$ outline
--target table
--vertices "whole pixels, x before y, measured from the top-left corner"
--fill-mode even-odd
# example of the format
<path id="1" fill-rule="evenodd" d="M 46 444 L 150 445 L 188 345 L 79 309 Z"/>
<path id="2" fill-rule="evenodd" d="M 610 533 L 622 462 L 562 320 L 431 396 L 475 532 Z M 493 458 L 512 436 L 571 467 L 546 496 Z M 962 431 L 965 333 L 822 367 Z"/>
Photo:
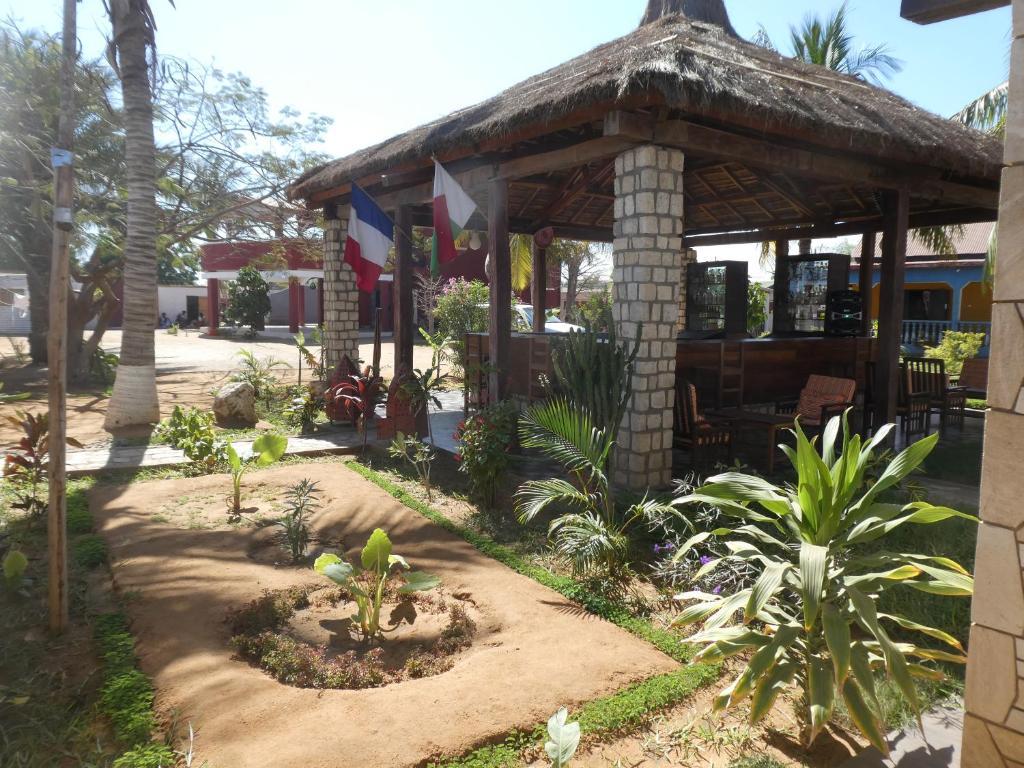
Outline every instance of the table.
<path id="1" fill-rule="evenodd" d="M 777 435 L 780 429 L 787 429 L 793 426 L 793 415 L 786 415 L 772 414 L 747 410 L 740 408 L 725 408 L 709 411 L 708 415 L 727 419 L 738 427 L 737 431 L 763 432 L 767 441 L 766 470 L 768 474 L 773 474 L 777 440 Z"/>

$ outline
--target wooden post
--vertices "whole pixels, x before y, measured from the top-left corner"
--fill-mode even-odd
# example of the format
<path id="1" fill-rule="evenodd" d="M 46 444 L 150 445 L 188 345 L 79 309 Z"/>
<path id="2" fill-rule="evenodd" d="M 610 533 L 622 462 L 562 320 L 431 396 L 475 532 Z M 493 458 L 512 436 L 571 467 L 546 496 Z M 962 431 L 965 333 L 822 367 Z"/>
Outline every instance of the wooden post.
<path id="1" fill-rule="evenodd" d="M 792 330 L 787 316 L 789 283 L 789 267 L 788 263 L 789 251 L 789 240 L 780 240 L 775 242 L 775 268 L 773 290 L 773 322 L 772 333 L 775 334 Z"/>
<path id="2" fill-rule="evenodd" d="M 288 312 L 289 332 L 293 334 L 297 333 L 299 328 L 298 313 L 298 300 L 299 284 L 297 278 L 293 277 L 288 277 Z"/>
<path id="3" fill-rule="evenodd" d="M 307 288 L 307 284 L 301 279 L 297 277 L 297 289 L 296 293 L 297 303 L 297 320 L 299 328 L 304 328 L 306 324 L 306 315 L 305 300 Z"/>
<path id="4" fill-rule="evenodd" d="M 547 287 L 547 271 L 546 248 L 541 248 L 534 242 L 532 246 L 531 293 L 531 302 L 533 306 L 533 332 L 543 334 L 545 330 Z"/>
<path id="5" fill-rule="evenodd" d="M 508 222 L 508 183 L 504 178 L 490 181 L 489 192 L 488 237 L 491 260 L 489 319 L 489 375 L 488 389 L 490 402 L 498 402 L 505 397 L 508 371 L 511 336 L 511 273 Z"/>
<path id="6" fill-rule="evenodd" d="M 324 323 L 324 278 L 318 278 L 316 282 L 317 317 L 317 325 L 322 327 Z"/>
<path id="7" fill-rule="evenodd" d="M 207 278 L 207 312 L 208 336 L 216 336 L 219 325 L 219 279 L 215 278 Z"/>
<path id="8" fill-rule="evenodd" d="M 49 492 L 48 497 L 48 576 L 49 626 L 51 631 L 58 633 L 66 629 L 69 616 L 66 519 L 66 435 L 67 318 L 70 262 L 69 248 L 73 225 L 73 209 L 74 177 L 72 161 L 74 130 L 74 75 L 77 50 L 76 15 L 76 0 L 65 0 L 63 13 L 62 60 L 60 75 L 60 112 L 56 151 L 54 155 L 55 183 L 54 230 L 50 284 L 50 311 L 48 341 Z"/>
<path id="9" fill-rule="evenodd" d="M 895 422 L 898 397 L 899 358 L 902 332 L 904 293 L 905 261 L 909 212 L 909 190 L 883 190 L 881 197 L 883 216 L 878 337 L 876 370 L 878 379 L 875 388 L 877 395 L 876 425 Z"/>
<path id="10" fill-rule="evenodd" d="M 393 335 L 396 376 L 399 372 L 410 373 L 413 369 L 413 349 L 414 315 L 412 263 L 412 223 L 411 208 L 407 206 L 400 206 L 396 209 L 395 224 L 395 265 L 392 301 L 393 305 Z"/>
<path id="11" fill-rule="evenodd" d="M 875 261 L 874 257 L 876 237 L 874 232 L 866 232 L 862 237 L 861 255 L 859 269 L 859 290 L 862 306 L 862 319 L 861 336 L 870 337 L 872 333 L 873 292 L 873 270 Z"/>

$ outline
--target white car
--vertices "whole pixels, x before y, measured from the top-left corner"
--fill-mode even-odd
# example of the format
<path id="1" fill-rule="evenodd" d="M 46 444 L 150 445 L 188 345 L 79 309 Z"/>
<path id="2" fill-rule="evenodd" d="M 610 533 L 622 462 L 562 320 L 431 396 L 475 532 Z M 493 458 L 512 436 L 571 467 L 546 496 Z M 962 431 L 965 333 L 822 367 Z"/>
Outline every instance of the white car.
<path id="1" fill-rule="evenodd" d="M 584 331 L 584 327 L 560 320 L 553 310 L 549 310 L 545 322 L 545 334 L 563 334 L 572 331 Z M 532 331 L 533 324 L 534 310 L 532 305 L 526 304 L 515 304 L 512 312 L 517 316 L 514 324 Z M 489 304 L 480 304 L 480 308 L 489 309 Z"/>

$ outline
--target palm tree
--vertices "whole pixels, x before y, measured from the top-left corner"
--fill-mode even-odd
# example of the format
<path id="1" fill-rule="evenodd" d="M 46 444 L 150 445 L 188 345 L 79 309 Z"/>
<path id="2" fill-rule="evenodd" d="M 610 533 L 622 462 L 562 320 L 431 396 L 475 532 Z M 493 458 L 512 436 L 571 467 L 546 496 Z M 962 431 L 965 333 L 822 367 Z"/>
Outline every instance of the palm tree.
<path id="1" fill-rule="evenodd" d="M 149 53 L 155 49 L 155 21 L 147 0 L 107 0 L 113 35 L 108 43 L 108 59 L 120 78 L 125 117 L 127 184 L 127 230 L 124 248 L 124 315 L 121 357 L 105 422 L 106 429 L 156 422 L 159 418 L 159 406 L 155 380 L 154 326 L 157 303 L 156 241 L 157 237 L 156 172 L 152 95 Z"/>
<path id="2" fill-rule="evenodd" d="M 790 38 L 793 57 L 810 64 L 815 64 L 878 84 L 902 69 L 902 63 L 890 54 L 888 48 L 883 44 L 855 49 L 853 37 L 848 28 L 847 15 L 847 1 L 842 4 L 826 21 L 814 14 L 808 14 L 800 28 L 790 27 Z"/>

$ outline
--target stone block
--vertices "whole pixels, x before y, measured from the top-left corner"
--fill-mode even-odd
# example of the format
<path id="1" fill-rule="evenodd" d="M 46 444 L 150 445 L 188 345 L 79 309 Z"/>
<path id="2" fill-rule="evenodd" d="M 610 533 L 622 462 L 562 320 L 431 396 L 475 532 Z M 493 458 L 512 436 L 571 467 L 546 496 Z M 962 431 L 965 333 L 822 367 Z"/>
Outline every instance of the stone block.
<path id="1" fill-rule="evenodd" d="M 657 147 L 650 145 L 644 145 L 633 150 L 636 166 L 641 168 L 655 166 L 657 165 Z"/>
<path id="2" fill-rule="evenodd" d="M 964 720 L 961 754 L 961 768 L 1000 768 L 1003 764 L 1002 759 L 985 722 L 967 713 Z"/>
<path id="3" fill-rule="evenodd" d="M 988 402 L 990 407 L 1010 410 L 1015 408 L 1024 380 L 1024 301 L 1020 304 L 1012 303 L 997 303 L 992 306 L 992 340 L 988 384 Z"/>
<path id="4" fill-rule="evenodd" d="M 1019 501 L 1024 493 L 1024 485 L 1021 481 L 1021 458 L 1024 454 L 1024 416 L 996 411 L 989 411 L 986 418 L 983 471 L 980 496 L 981 516 L 986 522 L 1013 529 L 1024 523 L 1024 510 Z"/>
<path id="5" fill-rule="evenodd" d="M 1024 38 L 1016 37 L 1011 41 L 1009 87 L 1004 144 L 1004 162 L 1008 165 L 1016 165 L 1024 162 Z"/>
<path id="6" fill-rule="evenodd" d="M 994 742 L 1006 765 L 1011 766 L 1015 763 L 1019 764 L 1024 763 L 1024 734 L 1008 728 L 992 724 L 988 729 Z"/>
<path id="7" fill-rule="evenodd" d="M 970 638 L 968 670 L 966 682 L 965 703 L 968 712 L 992 722 L 1004 723 L 1015 700 L 1017 679 L 1014 652 L 1014 638 L 1010 635 L 975 625 L 972 629 Z"/>
<path id="8" fill-rule="evenodd" d="M 998 231 L 998 265 L 993 292 L 994 301 L 1013 301 L 1024 300 L 1024 216 L 1018 215 L 1024 208 L 1024 165 L 1003 168 L 1001 181 L 1000 202 L 1000 212 L 1007 212 L 1000 216 Z"/>
<path id="9" fill-rule="evenodd" d="M 979 528 L 976 555 L 975 592 L 972 604 L 972 621 L 987 628 L 999 630 L 1015 636 L 1024 635 L 1024 589 L 1021 582 L 1021 569 L 1016 540 L 1013 530 L 988 523 L 982 523 Z"/>

